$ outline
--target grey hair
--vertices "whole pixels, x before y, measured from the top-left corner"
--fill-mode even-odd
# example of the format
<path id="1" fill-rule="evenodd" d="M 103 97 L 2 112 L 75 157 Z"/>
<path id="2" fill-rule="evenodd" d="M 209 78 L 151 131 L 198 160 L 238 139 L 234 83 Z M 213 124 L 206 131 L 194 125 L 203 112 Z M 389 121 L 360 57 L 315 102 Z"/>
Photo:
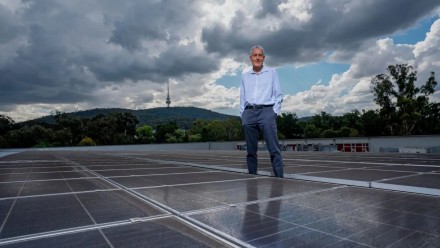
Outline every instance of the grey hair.
<path id="1" fill-rule="evenodd" d="M 262 50 L 263 55 L 265 55 L 265 52 L 263 47 L 259 45 L 257 45 L 253 46 L 250 50 L 250 55 L 252 55 L 253 51 L 253 50 L 257 48 Z"/>

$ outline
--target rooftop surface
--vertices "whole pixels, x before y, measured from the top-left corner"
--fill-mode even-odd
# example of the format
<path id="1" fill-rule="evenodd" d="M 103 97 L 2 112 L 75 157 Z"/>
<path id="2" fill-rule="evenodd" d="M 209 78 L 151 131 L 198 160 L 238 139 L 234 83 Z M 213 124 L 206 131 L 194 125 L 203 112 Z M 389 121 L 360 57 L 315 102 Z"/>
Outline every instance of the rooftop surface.
<path id="1" fill-rule="evenodd" d="M 431 154 L 283 152 L 286 179 L 272 178 L 269 154 L 264 151 L 259 152 L 259 175 L 246 175 L 245 151 L 110 151 L 25 151 L 0 157 L 0 246 L 11 247 L 400 247 L 439 247 L 440 241 L 440 156 Z"/>

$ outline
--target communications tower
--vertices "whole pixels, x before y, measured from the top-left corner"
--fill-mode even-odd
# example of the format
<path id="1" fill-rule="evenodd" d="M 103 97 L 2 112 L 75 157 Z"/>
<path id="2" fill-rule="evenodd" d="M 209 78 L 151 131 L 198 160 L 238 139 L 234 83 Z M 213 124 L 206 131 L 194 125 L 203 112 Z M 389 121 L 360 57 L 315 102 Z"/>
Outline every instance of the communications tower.
<path id="1" fill-rule="evenodd" d="M 169 91 L 169 80 L 167 83 L 167 96 L 166 101 L 167 107 L 170 107 L 171 101 Z"/>

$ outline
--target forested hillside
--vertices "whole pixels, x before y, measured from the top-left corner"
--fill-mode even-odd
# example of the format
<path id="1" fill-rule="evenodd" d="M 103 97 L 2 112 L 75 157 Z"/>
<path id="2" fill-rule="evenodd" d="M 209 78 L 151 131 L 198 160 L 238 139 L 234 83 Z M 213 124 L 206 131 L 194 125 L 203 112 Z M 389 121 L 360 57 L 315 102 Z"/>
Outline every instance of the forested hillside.
<path id="1" fill-rule="evenodd" d="M 146 109 L 139 110 L 116 108 L 102 108 L 68 113 L 66 114 L 85 119 L 91 119 L 101 114 L 106 115 L 112 113 L 131 113 L 139 120 L 138 126 L 148 125 L 154 128 L 163 123 L 175 122 L 180 128 L 189 129 L 192 125 L 194 120 L 198 119 L 207 120 L 225 120 L 229 118 L 239 118 L 238 116 L 226 115 L 209 110 L 195 107 L 162 107 L 158 108 Z M 44 123 L 51 124 L 55 123 L 55 118 L 56 112 L 52 115 L 43 117 L 20 123 L 18 124 L 26 125 L 40 123 Z"/>

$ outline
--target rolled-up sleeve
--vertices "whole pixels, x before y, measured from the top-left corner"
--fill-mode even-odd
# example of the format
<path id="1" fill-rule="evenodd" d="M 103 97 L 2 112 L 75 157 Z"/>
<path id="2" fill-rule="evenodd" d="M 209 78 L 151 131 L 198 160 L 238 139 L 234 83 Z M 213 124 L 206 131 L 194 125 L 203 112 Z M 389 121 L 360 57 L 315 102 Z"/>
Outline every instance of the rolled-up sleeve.
<path id="1" fill-rule="evenodd" d="M 278 74 L 276 70 L 274 69 L 272 73 L 273 73 L 272 80 L 273 78 L 273 96 L 275 99 L 273 109 L 276 114 L 279 115 L 281 110 L 281 104 L 283 100 L 283 96 L 281 92 Z"/>
<path id="2" fill-rule="evenodd" d="M 241 118 L 243 111 L 244 113 L 245 103 L 245 94 L 244 79 L 242 74 L 241 78 L 240 89 L 240 103 L 239 110 L 240 116 Z"/>

